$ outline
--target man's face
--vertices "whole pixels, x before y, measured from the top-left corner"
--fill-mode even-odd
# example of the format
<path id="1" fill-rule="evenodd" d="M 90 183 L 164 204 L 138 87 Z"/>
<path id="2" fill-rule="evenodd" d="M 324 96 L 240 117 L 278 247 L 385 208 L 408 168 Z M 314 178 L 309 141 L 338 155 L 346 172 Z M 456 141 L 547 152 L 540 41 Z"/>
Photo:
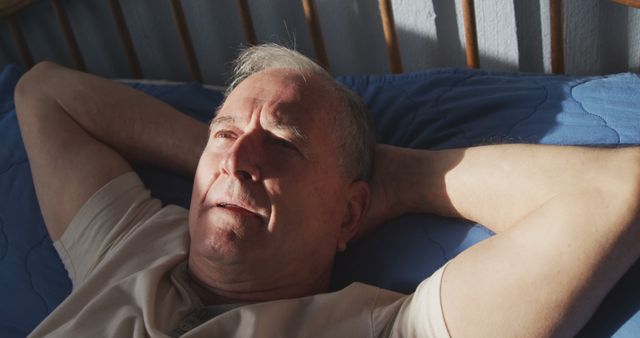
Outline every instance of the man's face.
<path id="1" fill-rule="evenodd" d="M 243 81 L 229 96 L 212 123 L 209 140 L 201 157 L 196 174 L 189 217 L 191 242 L 189 263 L 191 271 L 204 281 L 212 277 L 207 270 L 242 267 L 245 279 L 263 279 L 275 274 L 289 274 L 292 279 L 329 273 L 336 250 L 350 239 L 342 227 L 348 214 L 348 195 L 349 183 L 344 179 L 338 164 L 340 154 L 331 131 L 335 126 L 335 114 L 339 111 L 336 97 L 325 82 L 316 76 L 302 76 L 290 70 L 276 69 L 257 73 Z"/>

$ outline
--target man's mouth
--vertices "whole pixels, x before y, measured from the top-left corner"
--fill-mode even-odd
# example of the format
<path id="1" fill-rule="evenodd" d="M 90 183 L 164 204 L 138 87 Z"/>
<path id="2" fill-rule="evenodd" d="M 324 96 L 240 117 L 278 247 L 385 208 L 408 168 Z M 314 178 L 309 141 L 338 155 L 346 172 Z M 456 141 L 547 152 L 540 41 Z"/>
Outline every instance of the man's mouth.
<path id="1" fill-rule="evenodd" d="M 222 208 L 229 211 L 243 215 L 257 217 L 262 220 L 263 216 L 256 212 L 254 212 L 241 206 L 231 203 L 224 202 L 216 203 L 216 207 Z"/>
<path id="2" fill-rule="evenodd" d="M 235 210 L 243 210 L 249 212 L 251 211 L 237 205 L 231 203 L 221 202 L 216 205 L 218 207 Z"/>

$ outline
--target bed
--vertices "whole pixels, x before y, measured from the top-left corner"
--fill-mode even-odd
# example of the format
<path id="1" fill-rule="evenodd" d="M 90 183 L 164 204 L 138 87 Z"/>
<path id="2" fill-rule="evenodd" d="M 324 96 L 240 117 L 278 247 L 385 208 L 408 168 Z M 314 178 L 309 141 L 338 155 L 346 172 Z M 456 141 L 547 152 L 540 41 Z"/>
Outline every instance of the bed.
<path id="1" fill-rule="evenodd" d="M 549 0 L 551 74 L 515 72 L 481 69 L 474 15 L 474 0 L 460 1 L 464 15 L 466 67 L 442 68 L 404 72 L 391 1 L 379 0 L 379 8 L 389 65 L 386 74 L 341 75 L 337 79 L 363 96 L 372 116 L 379 142 L 414 148 L 440 149 L 504 142 L 611 146 L 640 144 L 640 77 L 635 73 L 584 76 L 564 75 L 562 1 Z M 39 59 L 34 57 L 20 25 L 32 6 L 50 6 L 63 34 L 74 68 L 91 71 L 90 61 L 85 59 L 62 1 L 0 0 L 0 15 L 8 28 L 3 45 L 12 44 L 16 58 L 2 68 L 0 74 L 0 276 L 0 337 L 24 337 L 67 296 L 72 286 L 46 232 L 38 207 L 27 159 L 18 128 L 13 105 L 13 89 L 20 76 Z M 332 285 L 335 290 L 355 281 L 360 281 L 403 292 L 411 292 L 419 282 L 464 249 L 492 235 L 490 231 L 478 224 L 428 215 L 406 215 L 385 225 L 373 235 L 351 245 L 348 251 L 337 258 Z M 128 69 L 118 80 L 167 102 L 184 113 L 207 122 L 222 98 L 222 87 L 207 85 L 190 36 L 193 23 L 189 23 L 179 0 L 168 1 L 190 81 L 155 81 L 169 77 L 145 74 L 140 47 L 136 49 L 119 0 L 101 1 L 112 18 Z M 636 263 L 608 296 L 579 336 L 585 337 L 636 337 L 640 335 L 640 263 Z M 166 203 L 188 206 L 191 189 L 191 180 L 154 168 L 145 168 L 139 173 L 154 195 Z M 331 65 L 314 1 L 304 0 L 298 3 L 304 13 L 315 60 L 330 69 Z M 255 16 L 248 1 L 237 0 L 234 11 L 242 25 L 246 44 L 256 44 Z M 623 6 L 640 7 L 640 1 L 618 0 Z"/>

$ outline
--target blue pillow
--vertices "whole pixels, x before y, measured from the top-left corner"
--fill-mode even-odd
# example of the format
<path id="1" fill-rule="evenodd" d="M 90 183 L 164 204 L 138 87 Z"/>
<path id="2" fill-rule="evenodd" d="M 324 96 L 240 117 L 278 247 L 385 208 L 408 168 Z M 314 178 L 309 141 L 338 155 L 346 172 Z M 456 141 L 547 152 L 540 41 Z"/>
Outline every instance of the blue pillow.
<path id="1" fill-rule="evenodd" d="M 455 69 L 439 69 L 417 73 L 396 75 L 353 76 L 338 78 L 342 83 L 358 92 L 363 98 L 372 114 L 379 142 L 413 148 L 443 149 L 495 143 L 531 143 L 610 146 L 640 144 L 640 77 L 636 74 L 619 74 L 607 76 L 579 77 L 513 73 L 483 70 Z M 445 262 L 466 248 L 491 235 L 489 231 L 478 224 L 428 215 L 407 215 L 384 226 L 370 237 L 354 245 L 337 261 L 335 287 L 341 287 L 353 279 L 404 292 L 411 291 L 417 284 Z M 579 336 L 584 337 L 637 337 L 640 330 L 640 262 L 636 262 L 608 296 Z"/>
<path id="2" fill-rule="evenodd" d="M 17 337 L 24 336 L 33 328 L 66 297 L 70 290 L 70 284 L 65 270 L 53 247 L 43 222 L 36 199 L 26 154 L 20 135 L 13 105 L 13 90 L 23 71 L 10 65 L 0 73 L 0 151 L 0 270 L 2 274 L 0 281 L 0 298 L 3 304 L 0 308 L 0 331 L 4 337 Z"/>

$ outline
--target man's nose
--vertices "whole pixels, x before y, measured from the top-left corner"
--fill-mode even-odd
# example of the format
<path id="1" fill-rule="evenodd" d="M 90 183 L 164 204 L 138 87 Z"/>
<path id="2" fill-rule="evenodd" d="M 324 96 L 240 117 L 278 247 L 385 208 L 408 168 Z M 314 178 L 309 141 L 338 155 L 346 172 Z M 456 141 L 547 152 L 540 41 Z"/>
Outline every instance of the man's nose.
<path id="1" fill-rule="evenodd" d="M 258 140 L 259 135 L 248 134 L 244 134 L 237 139 L 227 153 L 223 161 L 222 169 L 226 174 L 234 176 L 241 180 L 249 180 L 256 183 L 260 178 L 261 171 L 260 167 L 262 163 L 263 151 Z"/>

